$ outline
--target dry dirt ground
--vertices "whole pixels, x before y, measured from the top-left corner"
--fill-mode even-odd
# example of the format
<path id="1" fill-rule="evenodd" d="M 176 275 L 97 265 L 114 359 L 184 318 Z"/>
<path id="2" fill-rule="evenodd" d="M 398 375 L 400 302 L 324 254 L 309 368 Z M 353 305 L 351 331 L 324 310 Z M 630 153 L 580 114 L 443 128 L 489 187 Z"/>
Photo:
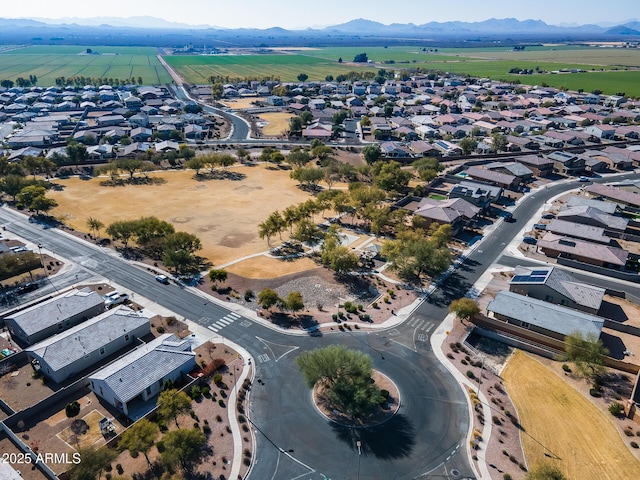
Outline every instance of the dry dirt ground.
<path id="1" fill-rule="evenodd" d="M 289 113 L 283 112 L 275 112 L 271 113 L 262 113 L 258 115 L 259 120 L 268 123 L 260 129 L 263 135 L 264 136 L 278 136 L 283 135 L 288 128 L 289 124 L 289 120 L 294 116 Z"/>
<path id="2" fill-rule="evenodd" d="M 626 479 L 637 478 L 640 464 L 628 445 L 629 441 L 619 431 L 620 424 L 632 421 L 617 419 L 598 408 L 579 391 L 574 388 L 553 371 L 524 352 L 516 351 L 503 373 L 507 389 L 516 406 L 520 421 L 526 431 L 522 436 L 529 466 L 533 467 L 543 462 L 552 463 L 562 470 L 568 478 L 585 480 Z M 635 424 L 633 430 L 640 430 Z"/>
<path id="3" fill-rule="evenodd" d="M 106 225 L 118 220 L 130 220 L 152 215 L 172 223 L 178 229 L 197 235 L 202 241 L 203 249 L 199 254 L 210 259 L 215 264 L 222 264 L 247 255 L 267 250 L 267 242 L 258 237 L 257 225 L 275 210 L 282 210 L 288 206 L 306 201 L 311 195 L 298 188 L 297 183 L 289 178 L 289 172 L 260 165 L 232 167 L 228 169 L 245 177 L 241 180 L 195 180 L 193 171 L 165 171 L 152 174 L 165 180 L 164 184 L 152 185 L 129 185 L 114 187 L 101 186 L 102 177 L 83 180 L 76 177 L 55 180 L 63 187 L 61 191 L 52 191 L 51 196 L 60 204 L 51 213 L 75 230 L 88 231 L 86 220 L 90 217 L 98 219 Z"/>

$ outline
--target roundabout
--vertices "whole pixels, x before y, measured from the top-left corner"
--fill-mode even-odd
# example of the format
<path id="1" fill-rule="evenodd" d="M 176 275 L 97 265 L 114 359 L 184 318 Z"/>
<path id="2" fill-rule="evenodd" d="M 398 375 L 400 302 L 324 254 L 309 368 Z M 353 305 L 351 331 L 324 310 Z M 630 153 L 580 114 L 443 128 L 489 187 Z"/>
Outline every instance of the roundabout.
<path id="1" fill-rule="evenodd" d="M 388 395 L 383 395 L 385 400 L 383 404 L 378 405 L 370 412 L 364 415 L 355 417 L 341 410 L 339 405 L 332 401 L 325 388 L 320 383 L 316 384 L 312 390 L 312 400 L 316 408 L 321 415 L 328 420 L 344 427 L 357 428 L 368 428 L 378 426 L 390 420 L 398 411 L 400 407 L 400 393 L 398 388 L 395 384 L 389 377 L 374 369 L 372 373 L 372 379 L 376 387 L 382 392 L 388 392 Z"/>

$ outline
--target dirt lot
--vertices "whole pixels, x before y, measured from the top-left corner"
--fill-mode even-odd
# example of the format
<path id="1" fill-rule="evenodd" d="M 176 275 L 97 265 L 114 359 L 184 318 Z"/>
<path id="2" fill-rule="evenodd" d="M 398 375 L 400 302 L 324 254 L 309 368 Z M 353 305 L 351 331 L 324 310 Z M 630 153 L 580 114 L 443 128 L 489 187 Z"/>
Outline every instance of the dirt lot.
<path id="1" fill-rule="evenodd" d="M 193 179 L 193 171 L 167 171 L 152 175 L 166 179 L 163 185 L 128 185 L 120 187 L 100 186 L 101 178 L 82 180 L 77 177 L 57 180 L 64 188 L 60 191 L 52 191 L 51 196 L 60 204 L 51 214 L 62 219 L 69 226 L 81 231 L 87 231 L 86 221 L 90 216 L 98 219 L 107 225 L 115 220 L 125 220 L 154 215 L 161 219 L 173 223 L 176 228 L 196 235 L 202 240 L 203 250 L 199 253 L 208 258 L 215 264 L 222 264 L 241 257 L 269 249 L 266 242 L 258 237 L 257 225 L 273 212 L 304 201 L 310 198 L 309 194 L 299 189 L 296 182 L 290 179 L 288 171 L 270 169 L 264 166 L 239 166 L 229 169 L 246 177 L 242 181 L 220 180 L 198 181 Z"/>
<path id="2" fill-rule="evenodd" d="M 265 126 L 261 128 L 262 134 L 265 136 L 280 136 L 286 131 L 289 125 L 289 121 L 292 117 L 291 113 L 281 112 L 276 112 L 272 113 L 263 113 L 258 116 L 261 121 L 268 122 Z"/>
<path id="3" fill-rule="evenodd" d="M 503 374 L 509 395 L 515 403 L 520 420 L 525 430 L 522 437 L 529 467 L 533 467 L 543 462 L 553 463 L 563 471 L 567 478 L 589 480 L 636 478 L 640 464 L 623 441 L 614 423 L 631 421 L 617 419 L 597 408 L 578 391 L 570 386 L 551 370 L 524 352 L 518 351 L 512 357 Z"/>
<path id="4" fill-rule="evenodd" d="M 249 98 L 228 99 L 222 100 L 220 103 L 227 106 L 229 108 L 236 110 L 255 108 L 256 107 L 255 102 L 260 100 L 260 98 L 254 97 L 247 97 Z"/>

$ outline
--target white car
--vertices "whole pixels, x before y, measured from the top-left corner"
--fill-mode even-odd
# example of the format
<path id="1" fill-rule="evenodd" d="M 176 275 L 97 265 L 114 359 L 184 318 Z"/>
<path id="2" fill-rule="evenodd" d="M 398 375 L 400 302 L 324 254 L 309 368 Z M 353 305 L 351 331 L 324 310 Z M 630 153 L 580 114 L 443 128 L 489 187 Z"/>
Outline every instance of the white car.
<path id="1" fill-rule="evenodd" d="M 125 293 L 121 293 L 114 297 L 112 297 L 108 300 L 105 300 L 105 305 L 108 309 L 109 308 L 113 306 L 121 304 L 129 300 L 129 295 Z"/>
<path id="2" fill-rule="evenodd" d="M 584 176 L 580 176 L 579 178 L 579 182 L 588 182 L 591 180 L 588 177 Z"/>
<path id="3" fill-rule="evenodd" d="M 165 275 L 159 274 L 161 275 L 156 275 L 155 278 L 157 281 L 163 284 L 169 284 L 169 278 Z"/>

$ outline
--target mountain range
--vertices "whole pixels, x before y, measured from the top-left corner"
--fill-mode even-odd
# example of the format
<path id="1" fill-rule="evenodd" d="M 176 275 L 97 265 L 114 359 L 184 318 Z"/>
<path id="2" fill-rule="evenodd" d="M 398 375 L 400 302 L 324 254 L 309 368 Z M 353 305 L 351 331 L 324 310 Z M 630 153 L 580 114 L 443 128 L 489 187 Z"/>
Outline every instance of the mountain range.
<path id="1" fill-rule="evenodd" d="M 68 28 L 79 26 L 185 30 L 201 30 L 257 32 L 266 32 L 272 35 L 301 34 L 341 34 L 375 36 L 383 35 L 420 36 L 429 35 L 508 34 L 572 34 L 591 33 L 601 35 L 640 35 L 640 22 L 636 19 L 631 19 L 619 24 L 614 23 L 577 25 L 578 24 L 550 25 L 540 20 L 507 18 L 499 19 L 493 18 L 477 22 L 462 22 L 458 21 L 440 22 L 431 22 L 418 25 L 412 23 L 402 24 L 396 23 L 387 25 L 366 19 L 355 19 L 345 23 L 321 28 L 309 28 L 302 30 L 288 30 L 275 26 L 268 29 L 243 28 L 239 29 L 231 29 L 219 26 L 185 24 L 149 16 L 125 17 L 100 17 L 82 18 L 72 17 L 57 19 L 36 18 L 32 19 L 0 19 L 0 27 L 15 27 Z"/>

